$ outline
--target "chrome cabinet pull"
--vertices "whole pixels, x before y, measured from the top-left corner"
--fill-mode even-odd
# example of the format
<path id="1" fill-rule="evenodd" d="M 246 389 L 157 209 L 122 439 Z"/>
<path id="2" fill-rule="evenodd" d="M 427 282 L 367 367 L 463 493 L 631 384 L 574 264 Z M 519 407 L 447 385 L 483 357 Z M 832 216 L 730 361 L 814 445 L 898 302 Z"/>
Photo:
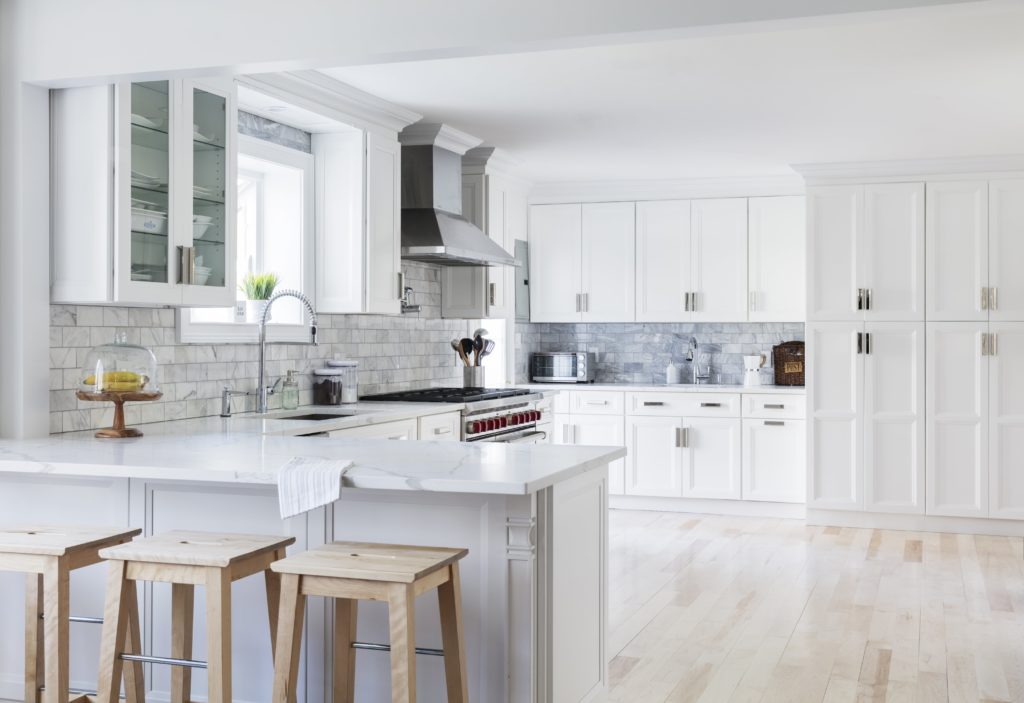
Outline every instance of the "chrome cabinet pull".
<path id="1" fill-rule="evenodd" d="M 584 293 L 582 297 L 583 299 L 583 312 L 589 312 L 589 293 Z"/>
<path id="2" fill-rule="evenodd" d="M 998 355 L 998 335 L 995 333 L 991 333 L 989 345 L 990 349 L 990 355 L 994 356 Z"/>
<path id="3" fill-rule="evenodd" d="M 683 448 L 682 433 L 682 428 L 677 427 L 675 430 L 675 448 Z"/>
<path id="4" fill-rule="evenodd" d="M 766 426 L 784 426 L 786 422 L 778 420 L 765 420 L 763 424 Z"/>
<path id="5" fill-rule="evenodd" d="M 450 427 L 438 427 L 434 429 L 434 435 L 439 435 L 450 434 L 452 431 Z"/>
<path id="6" fill-rule="evenodd" d="M 489 305 L 495 305 L 496 289 L 496 283 L 489 283 Z"/>
<path id="7" fill-rule="evenodd" d="M 857 288 L 857 310 L 859 311 L 864 309 L 864 288 Z"/>
<path id="8" fill-rule="evenodd" d="M 661 401 L 643 401 L 642 405 L 645 407 L 650 407 L 663 406 L 666 404 Z"/>
<path id="9" fill-rule="evenodd" d="M 989 354 L 988 333 L 983 333 L 981 337 L 981 356 L 988 356 Z"/>
<path id="10" fill-rule="evenodd" d="M 699 407 L 705 408 L 703 407 L 712 408 L 717 408 L 722 406 L 722 404 L 718 402 L 701 402 Z"/>
<path id="11" fill-rule="evenodd" d="M 865 289 L 865 310 L 872 310 L 872 302 L 871 297 L 872 293 L 872 289 L 868 288 L 869 289 Z"/>
<path id="12" fill-rule="evenodd" d="M 783 404 L 773 404 L 768 403 L 764 404 L 764 409 L 776 409 L 780 410 L 784 409 L 785 405 Z"/>
<path id="13" fill-rule="evenodd" d="M 685 426 L 682 430 L 682 448 L 689 448 L 690 444 L 689 443 L 689 428 Z"/>
<path id="14" fill-rule="evenodd" d="M 984 287 L 981 290 L 981 310 L 989 310 L 989 289 Z"/>
<path id="15" fill-rule="evenodd" d="M 575 310 L 577 313 L 582 312 L 581 301 L 581 294 L 577 292 L 576 297 L 576 310 Z"/>
<path id="16" fill-rule="evenodd" d="M 698 311 L 698 292 L 691 292 L 691 311 Z"/>
<path id="17" fill-rule="evenodd" d="M 399 300 L 403 299 L 405 296 L 405 275 L 402 271 L 397 274 L 398 294 L 397 296 Z"/>
<path id="18" fill-rule="evenodd" d="M 994 311 L 998 309 L 998 287 L 993 287 L 989 289 L 990 293 L 989 300 L 989 309 Z"/>
<path id="19" fill-rule="evenodd" d="M 863 353 L 863 335 L 860 331 L 857 334 L 857 354 L 859 355 Z"/>
<path id="20" fill-rule="evenodd" d="M 691 292 L 685 292 L 684 297 L 684 311 L 691 311 L 691 305 L 690 301 L 691 297 Z"/>
<path id="21" fill-rule="evenodd" d="M 865 354 L 869 355 L 873 352 L 871 352 L 872 333 L 865 333 Z"/>

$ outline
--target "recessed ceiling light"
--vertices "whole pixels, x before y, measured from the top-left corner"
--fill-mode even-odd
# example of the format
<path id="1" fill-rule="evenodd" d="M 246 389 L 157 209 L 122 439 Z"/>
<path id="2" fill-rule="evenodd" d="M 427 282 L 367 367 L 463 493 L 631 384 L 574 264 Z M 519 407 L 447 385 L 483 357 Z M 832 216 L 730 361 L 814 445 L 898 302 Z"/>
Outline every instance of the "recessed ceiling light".
<path id="1" fill-rule="evenodd" d="M 287 111 L 287 106 L 283 105 L 271 105 L 266 108 L 268 112 L 278 113 Z"/>

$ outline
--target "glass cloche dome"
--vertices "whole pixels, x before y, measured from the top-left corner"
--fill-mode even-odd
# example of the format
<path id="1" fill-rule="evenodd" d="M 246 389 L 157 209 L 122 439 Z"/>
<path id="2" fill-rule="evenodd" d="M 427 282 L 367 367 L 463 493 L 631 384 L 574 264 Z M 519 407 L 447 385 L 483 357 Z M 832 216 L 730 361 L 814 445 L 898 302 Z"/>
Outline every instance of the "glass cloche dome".
<path id="1" fill-rule="evenodd" d="M 127 393 L 152 394 L 159 393 L 158 367 L 155 355 L 148 348 L 127 343 L 126 334 L 122 332 L 112 344 L 106 344 L 95 347 L 88 352 L 81 370 L 80 391 L 90 394 Z"/>

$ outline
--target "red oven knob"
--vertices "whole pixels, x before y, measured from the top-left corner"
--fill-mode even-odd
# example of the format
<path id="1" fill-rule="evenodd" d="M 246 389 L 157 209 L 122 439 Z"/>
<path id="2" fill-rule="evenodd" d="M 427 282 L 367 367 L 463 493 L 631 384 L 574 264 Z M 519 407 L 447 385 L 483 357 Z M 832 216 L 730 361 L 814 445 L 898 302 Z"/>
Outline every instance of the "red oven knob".
<path id="1" fill-rule="evenodd" d="M 487 431 L 492 431 L 497 429 L 497 424 L 496 419 L 493 418 L 486 420 L 486 427 Z"/>
<path id="2" fill-rule="evenodd" d="M 536 411 L 531 410 L 528 414 L 529 416 L 529 420 L 532 422 L 536 422 L 539 418 L 539 413 Z"/>
<path id="3" fill-rule="evenodd" d="M 467 429 L 468 433 L 473 434 L 480 432 L 480 423 L 475 421 L 467 423 Z"/>
<path id="4" fill-rule="evenodd" d="M 536 421 L 540 421 L 542 417 L 542 412 L 538 410 L 539 411 L 535 411 L 535 415 Z"/>
<path id="5" fill-rule="evenodd" d="M 519 415 L 514 413 L 508 416 L 508 420 L 510 425 L 514 426 L 520 424 Z"/>
<path id="6" fill-rule="evenodd" d="M 508 425 L 508 418 L 506 417 L 501 417 L 500 420 L 500 428 L 506 428 Z"/>

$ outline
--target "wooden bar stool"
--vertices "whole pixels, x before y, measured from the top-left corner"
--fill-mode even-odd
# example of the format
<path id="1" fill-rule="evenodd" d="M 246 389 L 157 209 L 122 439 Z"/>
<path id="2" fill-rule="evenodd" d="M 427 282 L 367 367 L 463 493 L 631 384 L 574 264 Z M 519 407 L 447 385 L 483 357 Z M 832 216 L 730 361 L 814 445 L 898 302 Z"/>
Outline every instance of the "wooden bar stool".
<path id="1" fill-rule="evenodd" d="M 70 691 L 69 686 L 69 626 L 71 622 L 97 624 L 102 622 L 100 618 L 69 615 L 70 571 L 101 562 L 100 549 L 125 543 L 140 533 L 140 529 L 125 529 L 84 526 L 28 525 L 0 529 L 0 571 L 26 572 L 25 673 L 25 703 L 66 703 L 72 693 L 86 695 L 92 691 Z M 132 672 L 125 671 L 126 689 L 133 703 Z"/>
<path id="2" fill-rule="evenodd" d="M 444 655 L 448 703 L 468 703 L 458 561 L 469 553 L 466 549 L 437 548 L 346 542 L 334 543 L 273 563 L 270 568 L 281 575 L 281 601 L 272 699 L 274 703 L 294 703 L 306 596 L 335 598 L 333 703 L 352 703 L 354 695 L 356 649 L 391 651 L 392 703 L 416 703 L 415 654 Z M 415 647 L 415 597 L 434 588 L 438 589 L 443 650 Z M 375 600 L 388 602 L 390 628 L 390 646 L 355 642 L 358 600 Z"/>
<path id="3" fill-rule="evenodd" d="M 171 703 L 189 703 L 191 692 L 191 668 L 206 668 L 208 675 L 209 703 L 232 703 L 231 655 L 231 583 L 261 572 L 265 574 L 272 649 L 275 641 L 279 592 L 279 576 L 268 569 L 271 563 L 284 558 L 286 547 L 296 541 L 290 537 L 173 531 L 100 551 L 100 556 L 110 561 L 100 658 L 99 703 L 118 703 L 119 687 L 123 662 L 139 663 L 146 662 L 172 666 Z M 146 655 L 125 642 L 129 623 L 138 621 L 135 587 L 136 580 L 172 583 L 172 641 L 170 657 Z M 206 586 L 208 662 L 192 660 L 192 647 L 194 589 L 196 585 Z"/>

